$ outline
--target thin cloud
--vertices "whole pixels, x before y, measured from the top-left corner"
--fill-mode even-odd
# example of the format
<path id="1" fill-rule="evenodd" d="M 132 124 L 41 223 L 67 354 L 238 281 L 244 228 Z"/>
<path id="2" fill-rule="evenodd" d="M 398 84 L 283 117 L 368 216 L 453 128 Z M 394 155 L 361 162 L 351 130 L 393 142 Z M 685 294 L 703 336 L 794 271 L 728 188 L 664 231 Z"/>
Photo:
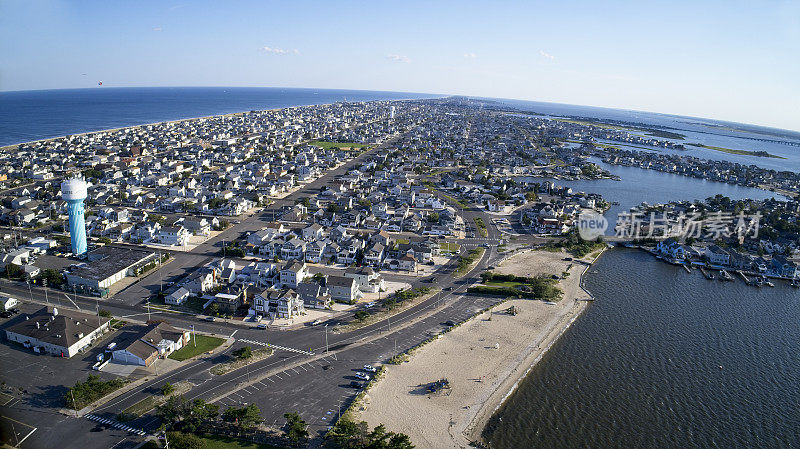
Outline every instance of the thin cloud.
<path id="1" fill-rule="evenodd" d="M 464 53 L 463 57 L 469 59 L 474 59 L 478 56 L 474 53 L 470 52 L 466 53 Z"/>
<path id="2" fill-rule="evenodd" d="M 407 56 L 395 54 L 389 54 L 385 57 L 393 61 L 399 62 L 406 63 L 410 62 L 410 60 Z"/>
<path id="3" fill-rule="evenodd" d="M 548 53 L 543 50 L 540 50 L 539 52 L 541 56 L 545 58 L 550 60 L 554 60 L 555 58 L 554 56 Z"/>
<path id="4" fill-rule="evenodd" d="M 277 48 L 266 46 L 265 46 L 260 49 L 269 53 L 281 55 L 289 54 L 291 52 L 297 54 L 299 53 L 296 49 L 292 51 L 287 49 Z"/>
<path id="5" fill-rule="evenodd" d="M 160 27 L 154 27 L 152 30 L 156 32 L 161 32 L 162 30 L 162 28 Z"/>

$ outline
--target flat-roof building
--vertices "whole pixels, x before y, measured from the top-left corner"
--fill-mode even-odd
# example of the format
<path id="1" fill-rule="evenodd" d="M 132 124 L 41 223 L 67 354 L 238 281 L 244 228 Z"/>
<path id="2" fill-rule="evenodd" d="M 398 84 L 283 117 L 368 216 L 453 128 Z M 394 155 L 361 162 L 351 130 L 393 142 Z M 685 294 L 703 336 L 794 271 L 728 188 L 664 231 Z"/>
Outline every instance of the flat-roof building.
<path id="1" fill-rule="evenodd" d="M 23 315 L 23 320 L 6 328 L 6 340 L 19 343 L 28 348 L 32 348 L 36 352 L 43 352 L 64 357 L 71 357 L 87 347 L 109 328 L 110 319 L 75 311 L 65 310 L 60 310 L 54 307 L 44 307 L 32 314 Z"/>
<path id="2" fill-rule="evenodd" d="M 104 295 L 112 285 L 127 276 L 134 276 L 138 274 L 138 269 L 151 262 L 156 260 L 156 253 L 152 251 L 110 246 L 104 246 L 89 253 L 87 263 L 71 267 L 65 273 L 68 285 L 83 290 Z"/>

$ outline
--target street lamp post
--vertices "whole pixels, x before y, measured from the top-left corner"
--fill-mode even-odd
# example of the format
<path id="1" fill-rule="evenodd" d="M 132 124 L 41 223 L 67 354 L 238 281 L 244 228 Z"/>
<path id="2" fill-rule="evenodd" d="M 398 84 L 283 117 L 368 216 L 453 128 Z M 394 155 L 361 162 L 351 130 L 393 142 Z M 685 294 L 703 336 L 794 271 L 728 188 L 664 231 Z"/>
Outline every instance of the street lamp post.
<path id="1" fill-rule="evenodd" d="M 43 279 L 43 288 L 45 293 L 46 301 L 47 305 L 49 305 L 49 302 L 47 290 L 47 280 L 45 279 Z"/>
<path id="2" fill-rule="evenodd" d="M 326 351 L 326 355 L 327 355 L 329 351 L 328 340 L 327 330 L 328 324 L 326 323 L 324 327 L 325 329 L 325 339 Z"/>

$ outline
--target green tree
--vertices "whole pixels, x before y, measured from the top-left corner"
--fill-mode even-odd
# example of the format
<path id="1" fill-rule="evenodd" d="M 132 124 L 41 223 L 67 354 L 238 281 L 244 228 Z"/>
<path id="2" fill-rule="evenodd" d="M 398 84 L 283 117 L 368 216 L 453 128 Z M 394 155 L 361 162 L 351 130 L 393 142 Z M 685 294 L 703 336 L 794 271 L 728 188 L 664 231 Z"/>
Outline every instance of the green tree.
<path id="1" fill-rule="evenodd" d="M 235 423 L 240 427 L 244 429 L 248 429 L 253 427 L 262 421 L 260 409 L 254 404 L 251 404 L 247 406 L 239 408 L 232 407 L 225 410 L 222 415 L 223 420 Z"/>
<path id="2" fill-rule="evenodd" d="M 238 358 L 241 359 L 247 359 L 252 357 L 252 348 L 249 346 L 245 346 L 233 351 L 233 355 Z"/>
<path id="3" fill-rule="evenodd" d="M 99 316 L 107 318 L 111 318 L 112 316 L 111 312 L 107 310 L 103 309 L 100 309 L 98 313 Z"/>
<path id="4" fill-rule="evenodd" d="M 175 391 L 175 387 L 170 383 L 166 383 L 160 388 L 162 395 L 167 396 L 174 392 Z"/>
<path id="5" fill-rule="evenodd" d="M 204 441 L 195 435 L 190 433 L 176 432 L 167 432 L 167 439 L 170 449 L 204 449 L 207 447 Z"/>
<path id="6" fill-rule="evenodd" d="M 308 437 L 307 425 L 297 412 L 283 414 L 286 420 L 286 425 L 285 430 L 288 438 L 295 445 L 299 445 L 300 442 L 305 441 Z"/>
<path id="7" fill-rule="evenodd" d="M 362 310 L 360 310 L 356 312 L 355 311 L 354 318 L 362 323 L 369 315 L 368 311 Z"/>

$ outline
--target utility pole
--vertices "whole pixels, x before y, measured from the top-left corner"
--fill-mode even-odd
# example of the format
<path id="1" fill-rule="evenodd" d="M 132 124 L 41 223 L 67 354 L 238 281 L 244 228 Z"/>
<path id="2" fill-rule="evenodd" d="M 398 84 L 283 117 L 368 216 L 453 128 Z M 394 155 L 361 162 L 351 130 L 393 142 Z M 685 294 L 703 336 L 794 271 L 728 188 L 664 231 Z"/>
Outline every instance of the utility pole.
<path id="1" fill-rule="evenodd" d="M 161 270 L 161 254 L 159 250 L 158 257 L 158 266 L 160 285 L 160 292 L 164 293 L 163 292 L 163 274 Z"/>
<path id="2" fill-rule="evenodd" d="M 325 339 L 326 351 L 326 355 L 327 355 L 329 351 L 328 340 L 327 330 L 328 324 L 325 324 L 324 328 L 325 330 Z"/>
<path id="3" fill-rule="evenodd" d="M 47 306 L 49 303 L 47 291 L 47 280 L 45 279 L 43 279 L 43 287 L 45 294 Z"/>
<path id="4" fill-rule="evenodd" d="M 31 302 L 33 302 L 32 291 L 30 283 L 30 279 L 26 280 L 27 285 L 29 289 L 29 291 Z"/>
<path id="5" fill-rule="evenodd" d="M 191 325 L 192 333 L 192 338 L 195 349 L 196 347 L 196 341 L 195 326 L 193 325 Z"/>
<path id="6" fill-rule="evenodd" d="M 146 302 L 148 317 L 148 321 L 151 321 L 150 302 L 149 297 Z"/>

